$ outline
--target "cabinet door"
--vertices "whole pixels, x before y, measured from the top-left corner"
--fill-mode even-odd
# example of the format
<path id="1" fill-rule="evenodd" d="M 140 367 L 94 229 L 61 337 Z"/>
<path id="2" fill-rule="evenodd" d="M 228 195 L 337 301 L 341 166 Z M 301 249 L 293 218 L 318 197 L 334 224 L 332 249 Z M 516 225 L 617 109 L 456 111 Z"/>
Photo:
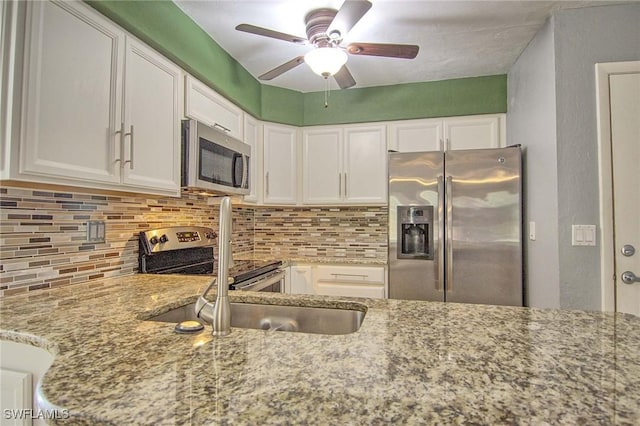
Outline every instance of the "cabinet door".
<path id="1" fill-rule="evenodd" d="M 274 204 L 295 204 L 297 201 L 297 132 L 296 128 L 290 126 L 276 125 L 265 125 L 264 128 L 264 202 Z"/>
<path id="2" fill-rule="evenodd" d="M 29 372 L 17 371 L 4 368 L 0 368 L 0 398 L 3 410 L 3 415 L 6 415 L 8 411 L 18 412 L 21 410 L 29 411 L 33 410 L 32 399 L 32 376 Z M 28 415 L 21 418 L 17 416 L 13 419 L 3 418 L 2 425 L 32 425 L 32 420 Z"/>
<path id="3" fill-rule="evenodd" d="M 120 129 L 123 57 L 125 36 L 121 30 L 88 7 L 79 3 L 27 2 L 27 17 L 24 94 L 22 117 L 20 172 L 33 174 L 103 182 L 120 182 L 121 153 L 120 137 L 115 133 Z"/>
<path id="4" fill-rule="evenodd" d="M 179 194 L 180 164 L 180 103 L 181 69 L 151 49 L 131 38 L 127 38 L 126 60 L 124 140 L 124 183 L 128 185 L 155 188 L 175 195 Z"/>
<path id="5" fill-rule="evenodd" d="M 449 118 L 444 120 L 446 147 L 447 150 L 493 148 L 500 148 L 500 124 L 498 116 L 491 115 L 486 117 L 478 116 L 471 117 Z"/>
<path id="6" fill-rule="evenodd" d="M 261 193 L 260 189 L 262 184 L 262 142 L 260 125 L 259 121 L 245 113 L 244 128 L 244 142 L 251 146 L 251 154 L 249 168 L 249 181 L 250 193 L 244 196 L 244 200 L 249 202 L 256 203 L 260 203 Z"/>
<path id="7" fill-rule="evenodd" d="M 342 133 L 341 128 L 329 128 L 305 129 L 303 133 L 303 202 L 309 204 L 340 202 L 343 194 L 343 176 L 341 167 L 342 161 Z"/>
<path id="8" fill-rule="evenodd" d="M 312 275 L 312 270 L 311 266 L 291 266 L 290 280 L 291 284 L 289 288 L 289 294 L 314 294 L 313 286 Z"/>
<path id="9" fill-rule="evenodd" d="M 243 140 L 243 130 L 244 124 L 243 111 L 232 103 L 201 82 L 190 76 L 186 76 L 185 115 L 224 132 L 240 140 Z"/>
<path id="10" fill-rule="evenodd" d="M 444 149 L 443 138 L 443 123 L 441 119 L 427 119 L 423 120 L 409 120 L 401 122 L 394 122 L 389 124 L 389 138 L 388 149 L 397 152 L 413 152 L 438 151 Z"/>
<path id="11" fill-rule="evenodd" d="M 345 137 L 344 148 L 345 153 L 343 182 L 345 189 L 343 196 L 345 201 L 351 203 L 387 203 L 387 157 L 385 131 L 385 126 L 373 126 L 371 127 L 363 127 L 345 128 L 344 133 Z"/>

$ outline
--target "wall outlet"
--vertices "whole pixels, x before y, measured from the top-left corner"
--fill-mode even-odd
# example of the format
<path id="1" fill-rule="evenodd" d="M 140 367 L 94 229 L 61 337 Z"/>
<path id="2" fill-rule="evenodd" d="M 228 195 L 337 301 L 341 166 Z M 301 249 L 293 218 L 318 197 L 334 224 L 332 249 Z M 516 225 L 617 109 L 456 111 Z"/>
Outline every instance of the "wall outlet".
<path id="1" fill-rule="evenodd" d="M 86 242 L 105 242 L 106 225 L 104 221 L 88 221 L 86 224 Z"/>

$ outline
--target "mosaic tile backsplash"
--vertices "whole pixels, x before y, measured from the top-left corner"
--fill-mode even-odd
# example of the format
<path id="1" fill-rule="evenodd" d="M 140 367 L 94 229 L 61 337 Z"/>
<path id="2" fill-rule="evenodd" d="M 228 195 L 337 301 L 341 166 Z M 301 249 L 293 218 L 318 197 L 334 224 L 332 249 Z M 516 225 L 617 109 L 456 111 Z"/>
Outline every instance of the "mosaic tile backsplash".
<path id="1" fill-rule="evenodd" d="M 138 268 L 138 233 L 142 230 L 170 226 L 192 225 L 218 227 L 218 206 L 207 204 L 207 198 L 194 195 L 185 195 L 181 198 L 126 195 L 100 195 L 91 193 L 6 187 L 0 188 L 0 296 L 58 287 L 107 277 L 135 273 Z M 233 253 L 248 253 L 253 251 L 257 255 L 284 259 L 301 258 L 386 260 L 386 235 L 387 212 L 383 207 L 298 208 L 250 207 L 233 205 Z M 87 221 L 106 221 L 106 238 L 104 243 L 86 242 Z"/>
<path id="2" fill-rule="evenodd" d="M 150 196 L 120 196 L 2 187 L 0 193 L 0 294 L 7 295 L 28 291 L 57 287 L 107 277 L 132 273 L 138 270 L 138 233 L 142 230 L 171 226 L 197 225 L 217 228 L 219 206 L 207 205 L 206 198 L 186 194 L 181 198 L 154 198 Z M 233 251 L 242 253 L 253 250 L 253 209 L 233 207 Z M 104 243 L 86 242 L 86 221 L 106 221 L 106 237 Z"/>
<path id="3" fill-rule="evenodd" d="M 282 208 L 256 209 L 254 219 L 254 251 L 257 255 L 279 257 L 291 259 L 318 258 L 343 259 L 360 259 L 385 261 L 387 257 L 387 225 L 388 215 L 386 207 L 328 207 L 324 208 Z"/>

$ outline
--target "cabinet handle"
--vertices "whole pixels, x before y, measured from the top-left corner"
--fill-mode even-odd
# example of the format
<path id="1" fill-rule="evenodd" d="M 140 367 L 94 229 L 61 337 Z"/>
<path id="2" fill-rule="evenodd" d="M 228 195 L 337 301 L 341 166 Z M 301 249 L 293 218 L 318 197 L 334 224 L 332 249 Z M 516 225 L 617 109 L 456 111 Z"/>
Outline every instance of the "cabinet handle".
<path id="1" fill-rule="evenodd" d="M 346 198 L 348 197 L 348 193 L 347 188 L 348 188 L 347 183 L 347 174 L 345 171 L 344 176 L 344 197 Z"/>
<path id="2" fill-rule="evenodd" d="M 339 177 L 339 197 L 343 196 L 342 195 L 342 173 L 338 173 Z"/>
<path id="3" fill-rule="evenodd" d="M 336 281 L 339 276 L 346 277 L 359 277 L 363 279 L 369 278 L 367 274 L 357 274 L 339 273 L 332 273 L 329 275 L 332 275 Z"/>
<path id="4" fill-rule="evenodd" d="M 266 184 L 266 194 L 268 197 L 269 193 L 269 172 L 266 172 L 265 176 Z"/>
<path id="5" fill-rule="evenodd" d="M 221 130 L 227 133 L 230 133 L 231 131 L 232 130 L 216 122 L 214 122 L 213 126 L 214 128 L 218 128 L 223 129 Z"/>
<path id="6" fill-rule="evenodd" d="M 446 150 L 449 151 L 451 150 L 451 142 L 449 138 L 446 138 Z"/>
<path id="7" fill-rule="evenodd" d="M 439 140 L 439 149 L 440 151 L 444 151 L 444 147 L 443 140 L 441 137 Z"/>
<path id="8" fill-rule="evenodd" d="M 129 133 L 125 133 L 124 136 L 130 136 L 130 141 L 129 160 L 124 161 L 124 164 L 129 163 L 129 167 L 131 171 L 133 169 L 134 151 L 134 126 L 130 124 L 130 131 Z"/>
<path id="9" fill-rule="evenodd" d="M 116 135 L 120 134 L 120 144 L 119 157 L 115 159 L 115 162 L 121 162 L 122 160 L 121 156 L 123 155 L 124 149 L 124 136 L 123 138 L 124 132 L 124 122 L 121 122 L 120 130 L 115 131 Z"/>

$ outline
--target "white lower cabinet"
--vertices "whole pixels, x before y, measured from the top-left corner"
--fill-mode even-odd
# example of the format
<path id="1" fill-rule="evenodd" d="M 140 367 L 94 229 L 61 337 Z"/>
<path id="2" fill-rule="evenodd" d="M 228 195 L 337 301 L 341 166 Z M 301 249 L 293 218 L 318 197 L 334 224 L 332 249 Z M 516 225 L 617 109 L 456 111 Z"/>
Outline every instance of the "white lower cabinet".
<path id="1" fill-rule="evenodd" d="M 42 2 L 27 2 L 24 79 L 19 148 L 19 165 L 9 175 L 14 179 L 112 189 L 175 195 L 179 195 L 181 92 L 181 68 L 129 35 L 91 8 L 79 2 Z"/>
<path id="2" fill-rule="evenodd" d="M 386 271 L 384 266 L 318 265 L 296 265 L 291 267 L 291 294 L 308 294 L 349 297 L 386 298 Z"/>
<path id="3" fill-rule="evenodd" d="M 288 293 L 293 294 L 313 294 L 312 267 L 307 265 L 296 265 L 290 267 L 290 284 Z"/>
<path id="4" fill-rule="evenodd" d="M 36 391 L 38 382 L 53 362 L 53 356 L 45 350 L 31 345 L 10 341 L 0 340 L 0 385 L 2 416 L 1 425 L 31 425 L 38 426 L 47 424 L 43 418 L 47 416 L 51 417 L 56 414 L 63 419 L 67 414 L 63 412 L 55 413 L 46 412 L 41 416 L 37 416 L 32 422 L 32 415 L 40 413 L 37 401 Z"/>

